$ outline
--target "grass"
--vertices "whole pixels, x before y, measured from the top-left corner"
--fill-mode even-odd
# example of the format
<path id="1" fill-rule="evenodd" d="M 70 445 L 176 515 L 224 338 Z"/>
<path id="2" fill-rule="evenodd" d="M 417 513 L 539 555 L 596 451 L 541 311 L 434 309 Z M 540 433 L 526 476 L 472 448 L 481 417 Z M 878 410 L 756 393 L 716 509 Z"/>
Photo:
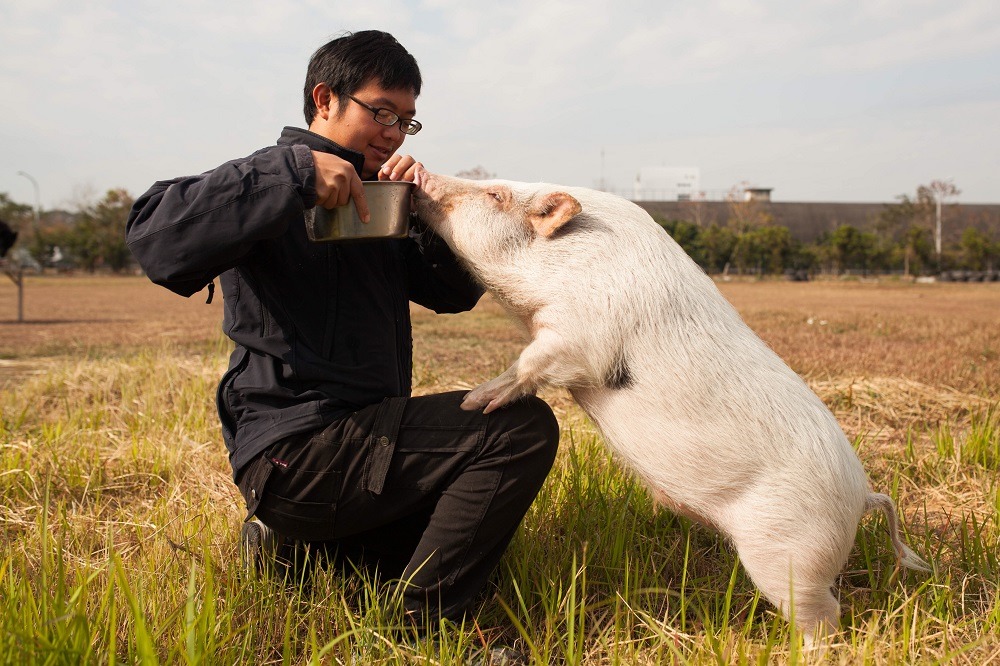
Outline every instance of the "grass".
<path id="1" fill-rule="evenodd" d="M 84 353 L 16 357 L 42 369 L 0 389 L 0 662 L 21 664 L 210 663 L 337 664 L 359 655 L 363 663 L 457 663 L 468 647 L 497 642 L 520 645 L 540 664 L 685 664 L 918 663 L 981 664 L 1000 659 L 1000 410 L 988 358 L 973 371 L 952 356 L 921 374 L 883 364 L 872 376 L 856 373 L 835 353 L 806 378 L 843 422 L 878 490 L 891 494 L 902 510 L 910 544 L 935 563 L 933 575 L 897 572 L 881 518 L 866 519 L 840 583 L 844 632 L 828 653 L 810 653 L 750 583 L 729 546 L 711 531 L 655 508 L 643 486 L 611 459 L 587 419 L 560 390 L 544 394 L 561 419 L 563 444 L 554 469 L 521 527 L 473 621 L 446 632 L 437 657 L 397 628 L 399 604 L 379 581 L 321 569 L 305 587 L 246 573 L 238 563 L 237 538 L 242 509 L 219 438 L 212 394 L 226 363 L 227 345 L 216 337 L 194 345 L 158 340 L 117 350 L 92 343 Z M 490 307 L 459 317 L 431 317 L 415 311 L 416 392 L 429 392 L 483 380 L 510 360 L 519 346 L 517 334 Z M 767 340 L 785 357 L 805 358 L 829 337 L 866 335 L 877 343 L 886 325 L 903 335 L 909 317 L 934 315 L 902 308 L 879 329 L 863 307 L 822 313 L 844 333 L 819 332 L 806 325 L 791 292 L 784 305 L 768 302 L 741 308 L 754 328 L 786 331 Z M 950 314 L 954 328 L 936 322 L 927 345 L 1000 347 L 964 318 Z M 763 284 L 762 299 L 781 290 Z M 752 298 L 741 284 L 736 296 Z M 798 338 L 787 325 L 798 322 Z"/>

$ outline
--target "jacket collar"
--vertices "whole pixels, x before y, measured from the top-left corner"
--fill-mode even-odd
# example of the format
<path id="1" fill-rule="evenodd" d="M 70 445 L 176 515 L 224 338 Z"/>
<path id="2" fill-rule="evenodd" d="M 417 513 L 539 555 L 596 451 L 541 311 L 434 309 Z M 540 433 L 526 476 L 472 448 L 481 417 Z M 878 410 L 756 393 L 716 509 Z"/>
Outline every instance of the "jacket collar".
<path id="1" fill-rule="evenodd" d="M 281 145 L 290 145 L 299 144 L 306 145 L 310 150 L 331 153 L 351 163 L 360 178 L 365 158 L 362 153 L 344 147 L 316 133 L 298 128 L 285 126 L 276 144 Z"/>

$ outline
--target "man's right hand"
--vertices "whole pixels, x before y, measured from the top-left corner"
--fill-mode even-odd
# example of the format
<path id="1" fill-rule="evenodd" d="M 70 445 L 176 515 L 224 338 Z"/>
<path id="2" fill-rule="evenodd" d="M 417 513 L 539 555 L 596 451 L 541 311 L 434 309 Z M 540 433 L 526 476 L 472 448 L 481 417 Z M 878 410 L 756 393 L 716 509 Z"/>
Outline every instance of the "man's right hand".
<path id="1" fill-rule="evenodd" d="M 365 196 L 362 183 L 353 166 L 348 162 L 332 154 L 318 151 L 312 151 L 315 171 L 315 187 L 317 195 L 317 205 L 328 209 L 345 205 L 353 198 L 360 219 L 367 223 L 370 218 L 369 208 Z"/>

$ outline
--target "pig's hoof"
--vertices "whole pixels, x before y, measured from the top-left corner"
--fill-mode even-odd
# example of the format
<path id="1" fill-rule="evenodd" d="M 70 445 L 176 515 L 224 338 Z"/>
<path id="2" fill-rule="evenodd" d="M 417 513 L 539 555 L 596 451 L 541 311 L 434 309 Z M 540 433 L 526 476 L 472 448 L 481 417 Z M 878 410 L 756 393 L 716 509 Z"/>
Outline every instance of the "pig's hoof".
<path id="1" fill-rule="evenodd" d="M 485 385 L 483 385 L 467 394 L 462 403 L 462 408 L 470 411 L 487 407 L 487 412 L 492 411 L 501 405 L 496 403 L 507 402 L 502 400 L 500 392 Z"/>
<path id="2" fill-rule="evenodd" d="M 490 401 L 490 397 L 485 396 L 480 392 L 474 390 L 467 394 L 460 405 L 463 410 L 472 411 L 480 409 L 486 406 Z"/>
<path id="3" fill-rule="evenodd" d="M 488 414 L 492 412 L 505 406 L 511 402 L 510 400 L 504 400 L 500 398 L 497 398 L 489 402 L 483 410 L 484 414 Z"/>

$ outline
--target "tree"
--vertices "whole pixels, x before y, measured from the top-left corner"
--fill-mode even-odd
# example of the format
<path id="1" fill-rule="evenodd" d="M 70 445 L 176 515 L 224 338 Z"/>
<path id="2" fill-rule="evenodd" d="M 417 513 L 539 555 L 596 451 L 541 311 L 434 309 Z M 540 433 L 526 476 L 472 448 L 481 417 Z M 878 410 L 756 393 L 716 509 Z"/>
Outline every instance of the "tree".
<path id="1" fill-rule="evenodd" d="M 708 207 L 704 199 L 704 195 L 702 192 L 700 197 L 680 202 L 680 206 L 686 214 L 686 218 L 699 228 L 705 228 L 710 224 L 715 222 L 715 216 Z"/>
<path id="2" fill-rule="evenodd" d="M 948 199 L 959 195 L 961 191 L 950 181 L 934 180 L 929 185 L 918 185 L 915 198 L 911 199 L 908 195 L 900 195 L 898 204 L 889 205 L 880 213 L 875 227 L 881 238 L 887 234 L 894 244 L 893 253 L 902 256 L 904 274 L 910 275 L 914 265 L 925 271 L 934 264 L 939 271 L 943 265 L 942 204 Z M 932 236 L 932 241 L 927 241 L 926 236 Z"/>
<path id="3" fill-rule="evenodd" d="M 787 227 L 774 225 L 767 225 L 748 232 L 747 236 L 751 262 L 761 274 L 782 274 L 788 265 L 795 248 L 795 244 L 790 231 Z"/>
<path id="4" fill-rule="evenodd" d="M 727 273 L 730 265 L 734 264 L 740 273 L 756 264 L 753 257 L 760 252 L 751 245 L 757 240 L 753 232 L 773 223 L 773 215 L 763 209 L 761 202 L 747 196 L 748 183 L 744 182 L 732 187 L 727 197 L 729 218 L 726 225 L 735 232 L 736 240 L 722 273 Z"/>
<path id="5" fill-rule="evenodd" d="M 720 272 L 724 270 L 734 252 L 737 242 L 737 236 L 731 229 L 713 224 L 699 234 L 700 255 L 704 262 L 703 267 L 709 272 Z"/>
<path id="6" fill-rule="evenodd" d="M 963 233 L 960 244 L 962 251 L 962 257 L 965 268 L 978 271 L 992 270 L 995 260 L 1000 249 L 1000 243 L 994 243 L 989 236 L 973 227 L 968 227 Z"/>
<path id="7" fill-rule="evenodd" d="M 942 250 L 942 227 L 941 208 L 943 200 L 952 197 L 957 196 L 962 192 L 950 181 L 934 180 L 927 186 L 920 186 L 918 189 L 918 196 L 921 190 L 929 192 L 931 197 L 934 201 L 936 213 L 935 236 L 935 251 L 937 256 L 939 267 Z"/>
<path id="8" fill-rule="evenodd" d="M 27 231 L 33 218 L 34 210 L 32 206 L 18 203 L 11 200 L 7 193 L 0 192 L 0 218 L 10 225 L 14 231 L 21 233 Z"/>
<path id="9" fill-rule="evenodd" d="M 917 199 L 912 199 L 907 195 L 898 196 L 899 203 L 887 205 L 879 214 L 875 223 L 875 229 L 881 246 L 893 248 L 894 253 L 902 257 L 904 275 L 909 276 L 911 272 L 911 263 L 924 248 L 923 240 L 929 231 L 925 224 L 930 212 L 930 202 L 926 195 L 922 196 L 918 193 Z"/>
<path id="10" fill-rule="evenodd" d="M 908 276 L 912 273 L 925 273 L 932 264 L 933 248 L 930 231 L 923 227 L 913 226 L 908 229 L 902 246 L 904 255 L 904 274 Z"/>
<path id="11" fill-rule="evenodd" d="M 764 210 L 762 202 L 747 196 L 748 183 L 744 182 L 732 187 L 726 197 L 729 216 L 728 225 L 739 233 L 774 223 L 774 218 L 770 213 Z"/>
<path id="12" fill-rule="evenodd" d="M 127 267 L 131 261 L 131 255 L 125 243 L 125 223 L 134 200 L 125 189 L 113 189 L 108 191 L 102 200 L 81 210 L 77 221 L 66 240 L 71 255 L 80 266 L 91 272 L 100 266 L 104 266 L 117 273 Z"/>
<path id="13" fill-rule="evenodd" d="M 866 275 L 878 244 L 875 234 L 862 232 L 852 225 L 842 225 L 835 229 L 825 240 L 825 244 L 829 258 L 833 264 L 837 273 L 842 273 L 853 267 L 860 267 Z"/>
<path id="14" fill-rule="evenodd" d="M 804 245 L 800 243 L 795 243 L 788 259 L 788 268 L 797 271 L 801 271 L 812 272 L 821 265 L 821 248 L 814 244 Z"/>
<path id="15" fill-rule="evenodd" d="M 496 174 L 488 172 L 485 168 L 480 165 L 467 169 L 461 170 L 455 174 L 457 178 L 462 178 L 472 180 L 490 180 L 496 178 Z"/>
<path id="16" fill-rule="evenodd" d="M 691 258 L 704 268 L 705 266 L 704 259 L 701 255 L 700 239 L 701 231 L 696 225 L 682 220 L 666 220 L 659 218 L 654 218 L 657 222 Z"/>

